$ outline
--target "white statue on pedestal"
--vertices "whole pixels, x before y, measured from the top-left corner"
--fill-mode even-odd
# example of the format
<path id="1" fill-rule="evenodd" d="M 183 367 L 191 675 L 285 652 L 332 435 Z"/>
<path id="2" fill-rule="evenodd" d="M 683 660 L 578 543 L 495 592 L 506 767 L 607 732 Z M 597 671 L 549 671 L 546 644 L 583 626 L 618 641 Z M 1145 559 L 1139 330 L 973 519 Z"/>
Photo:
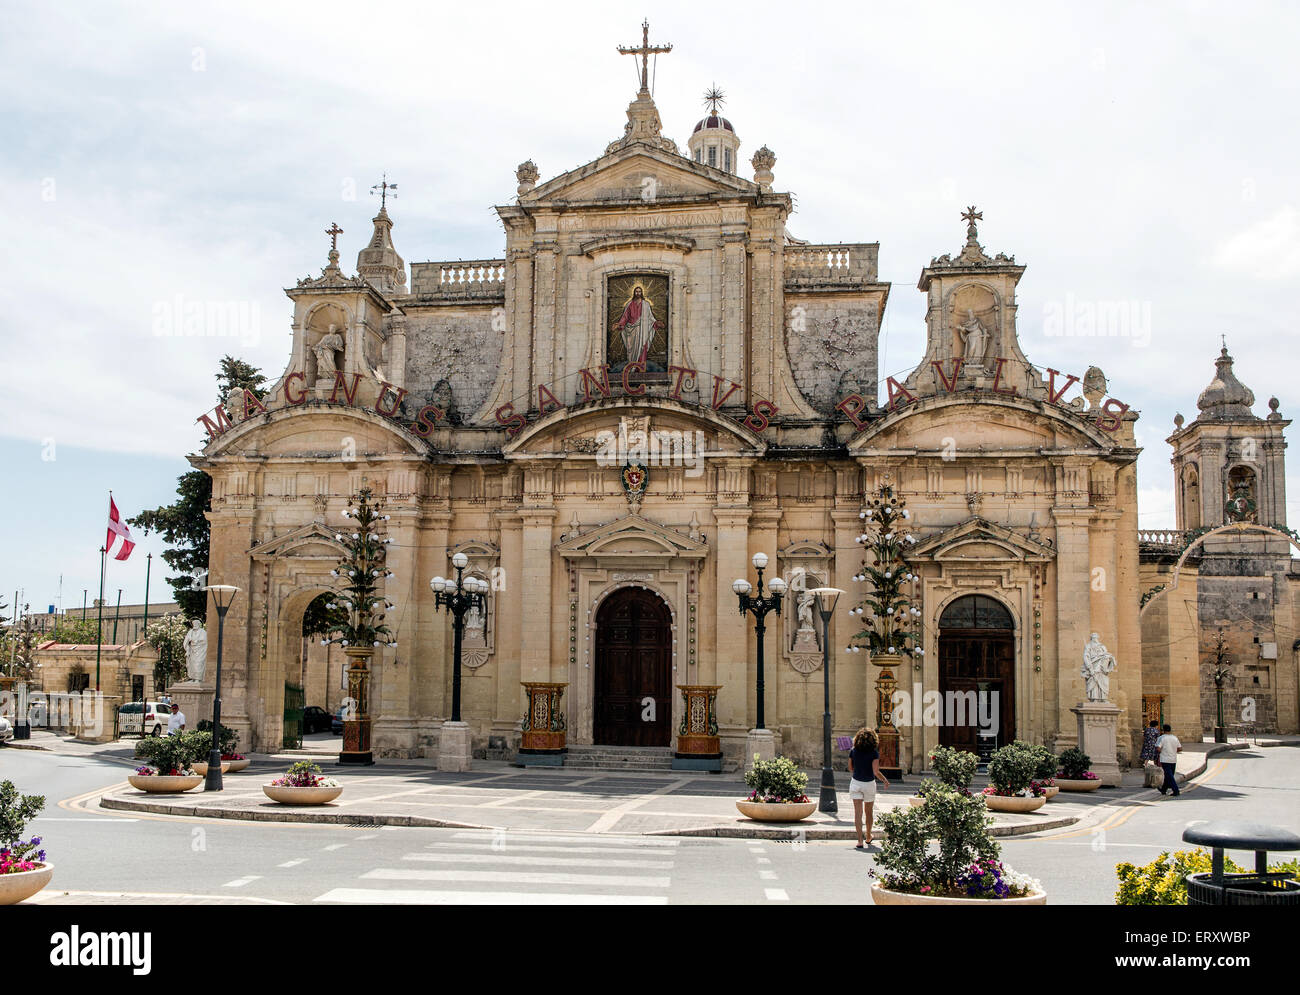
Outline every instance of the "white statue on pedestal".
<path id="1" fill-rule="evenodd" d="M 183 641 L 183 648 L 185 653 L 187 674 L 191 681 L 202 682 L 205 673 L 207 646 L 207 634 L 201 622 L 195 618 Z"/>
<path id="2" fill-rule="evenodd" d="M 1083 664 L 1081 672 L 1085 680 L 1087 701 L 1108 702 L 1109 688 L 1109 675 L 1118 667 L 1115 658 L 1100 641 L 1098 634 L 1094 632 L 1083 650 Z"/>
<path id="3" fill-rule="evenodd" d="M 983 367 L 984 355 L 987 350 L 989 341 L 989 335 L 971 309 L 967 309 L 967 321 L 958 326 L 958 331 L 964 345 L 963 361 L 965 366 Z"/>
<path id="4" fill-rule="evenodd" d="M 337 370 L 337 355 L 346 348 L 343 338 L 337 331 L 337 325 L 330 324 L 327 332 L 313 348 L 317 361 L 317 385 L 333 381 Z"/>

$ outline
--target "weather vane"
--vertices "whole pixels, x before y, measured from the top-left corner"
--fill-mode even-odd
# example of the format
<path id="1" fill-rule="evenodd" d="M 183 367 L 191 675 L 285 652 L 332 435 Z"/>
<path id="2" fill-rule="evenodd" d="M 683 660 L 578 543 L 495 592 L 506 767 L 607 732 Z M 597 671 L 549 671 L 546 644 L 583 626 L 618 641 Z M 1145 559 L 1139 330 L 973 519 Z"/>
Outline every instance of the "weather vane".
<path id="1" fill-rule="evenodd" d="M 396 197 L 397 184 L 388 184 L 386 180 L 386 171 L 382 176 L 381 184 L 372 186 L 370 191 L 372 195 L 377 195 L 381 196 L 381 211 L 386 209 L 386 198 L 390 193 Z"/>
<path id="2" fill-rule="evenodd" d="M 704 102 L 709 106 L 711 115 L 716 116 L 720 105 L 725 103 L 725 96 L 722 90 L 717 87 L 715 82 L 704 94 Z"/>

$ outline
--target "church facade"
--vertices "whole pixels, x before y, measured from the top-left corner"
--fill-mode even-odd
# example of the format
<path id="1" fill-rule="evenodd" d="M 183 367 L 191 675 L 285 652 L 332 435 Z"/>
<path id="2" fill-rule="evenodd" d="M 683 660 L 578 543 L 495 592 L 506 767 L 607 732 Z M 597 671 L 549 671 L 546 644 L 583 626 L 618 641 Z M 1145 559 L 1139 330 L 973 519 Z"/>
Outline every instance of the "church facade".
<path id="1" fill-rule="evenodd" d="M 868 238 L 809 245 L 787 229 L 793 201 L 775 182 L 775 155 L 764 146 L 751 155 L 752 179 L 740 174 L 740 136 L 714 105 L 682 149 L 667 137 L 644 76 L 622 134 L 586 165 L 543 182 L 532 161 L 517 167 L 515 199 L 496 208 L 506 236 L 501 258 L 406 266 L 396 250 L 385 204 L 350 276 L 332 247 L 324 271 L 286 290 L 294 305 L 292 352 L 267 397 L 237 396 L 202 417 L 209 444 L 190 461 L 212 476 L 210 581 L 242 589 L 226 621 L 222 714 L 253 750 L 279 748 L 286 683 L 301 683 L 301 619 L 310 601 L 333 588 L 343 510 L 364 485 L 384 500 L 390 545 L 387 619 L 396 643 L 375 656 L 370 696 L 374 751 L 384 756 L 434 756 L 450 710 L 453 646 L 449 616 L 436 610 L 429 579 L 450 574 L 456 553 L 491 590 L 464 630 L 462 711 L 477 753 L 519 746 L 527 681 L 564 684 L 558 707 L 569 745 L 669 749 L 686 719 L 681 685 L 716 687 L 716 730 L 729 761 L 740 760 L 757 716 L 758 646 L 732 588 L 759 552 L 790 586 L 781 614 L 769 616 L 764 651 L 766 721 L 784 753 L 812 763 L 821 755 L 824 649 L 819 625 L 809 625 L 805 589 L 829 585 L 846 591 L 831 622 L 829 677 L 835 735 L 878 723 L 874 666 L 851 646 L 861 626 L 849 609 L 863 601 L 861 511 L 885 481 L 907 498 L 917 540 L 911 554 L 921 653 L 896 670 L 898 688 L 917 698 L 986 691 L 998 701 L 988 746 L 1020 738 L 1062 749 L 1077 742 L 1075 707 L 1085 696 L 1081 657 L 1094 632 L 1116 660 L 1108 697 L 1120 710 L 1119 761 L 1135 758 L 1143 719 L 1143 663 L 1134 409 L 1111 393 L 1104 372 L 1034 367 L 1017 339 L 1017 286 L 1025 265 L 982 246 L 973 207 L 959 248 L 921 267 L 928 343 L 910 375 L 878 383 L 877 338 L 891 287 L 878 278 L 878 244 Z M 900 764 L 916 771 L 936 744 L 976 745 L 974 727 L 932 721 L 917 707 L 900 716 Z"/>

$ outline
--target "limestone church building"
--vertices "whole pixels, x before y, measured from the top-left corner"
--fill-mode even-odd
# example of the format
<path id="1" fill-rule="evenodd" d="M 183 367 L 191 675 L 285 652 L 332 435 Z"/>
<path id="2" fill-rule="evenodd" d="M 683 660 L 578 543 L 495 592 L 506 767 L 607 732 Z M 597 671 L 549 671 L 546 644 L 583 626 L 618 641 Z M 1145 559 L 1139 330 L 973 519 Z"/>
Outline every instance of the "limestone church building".
<path id="1" fill-rule="evenodd" d="M 286 685 L 302 683 L 301 621 L 309 602 L 333 588 L 343 508 L 366 485 L 384 500 L 390 545 L 387 619 L 396 637 L 374 662 L 369 711 L 379 756 L 435 756 L 453 685 L 450 617 L 436 610 L 429 579 L 452 574 L 457 552 L 490 587 L 485 613 L 465 629 L 462 706 L 477 755 L 507 755 L 519 745 L 527 681 L 564 684 L 557 712 L 570 749 L 617 746 L 665 756 L 687 723 L 681 686 L 717 687 L 712 721 L 729 765 L 739 761 L 756 720 L 757 649 L 753 623 L 739 612 L 733 581 L 754 578 L 755 552 L 792 585 L 781 614 L 769 616 L 765 644 L 766 721 L 785 753 L 815 764 L 821 754 L 824 648 L 795 608 L 802 589 L 828 585 L 846 590 L 831 624 L 829 681 L 836 736 L 877 721 L 869 654 L 845 651 L 860 623 L 847 612 L 862 597 L 861 509 L 884 480 L 907 497 L 918 540 L 913 555 L 924 654 L 897 674 L 900 689 L 993 689 L 1002 700 L 996 743 L 1019 738 L 1063 748 L 1076 742 L 1074 707 L 1085 697 L 1080 654 L 1094 632 L 1118 661 L 1108 696 L 1121 710 L 1120 760 L 1135 756 L 1144 715 L 1134 411 L 1099 368 L 1073 373 L 1030 364 L 1017 338 L 1017 287 L 1025 265 L 981 245 L 975 208 L 954 219 L 953 244 L 920 268 L 918 290 L 926 299 L 927 347 L 908 376 L 878 383 L 877 338 L 892 287 L 880 280 L 873 233 L 847 229 L 835 243 L 809 244 L 788 227 L 793 205 L 766 145 L 743 153 L 740 127 L 713 109 L 692 127 L 684 149 L 670 139 L 643 75 L 620 134 L 585 165 L 545 180 L 531 160 L 517 166 L 514 195 L 495 208 L 505 239 L 499 258 L 405 263 L 385 204 L 350 273 L 334 247 L 322 272 L 287 288 L 295 310 L 285 369 L 265 398 L 235 397 L 202 417 L 210 439 L 191 462 L 212 476 L 210 581 L 241 588 L 224 628 L 223 715 L 253 751 L 280 748 Z M 919 770 L 936 743 L 973 744 L 971 729 L 902 725 L 901 764 Z"/>

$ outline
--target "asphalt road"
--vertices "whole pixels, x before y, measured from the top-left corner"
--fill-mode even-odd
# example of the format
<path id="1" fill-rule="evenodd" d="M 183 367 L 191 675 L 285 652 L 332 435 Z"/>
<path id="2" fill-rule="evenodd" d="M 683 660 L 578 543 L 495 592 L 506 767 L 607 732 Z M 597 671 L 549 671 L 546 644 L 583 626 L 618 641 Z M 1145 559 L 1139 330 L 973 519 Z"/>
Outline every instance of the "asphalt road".
<path id="1" fill-rule="evenodd" d="M 867 871 L 874 859 L 842 841 L 822 842 L 737 840 L 257 823 L 120 815 L 69 800 L 123 781 L 128 765 L 109 760 L 0 749 L 0 777 L 12 780 L 25 792 L 46 794 L 47 810 L 28 830 L 40 834 L 56 870 L 46 901 L 108 902 L 469 903 L 548 902 L 764 904 L 821 903 L 869 904 Z M 1243 817 L 1300 830 L 1300 748 L 1278 747 L 1212 759 L 1208 772 L 1179 798 L 1145 800 L 1116 809 L 1098 828 L 1070 830 L 1044 838 L 1003 840 L 1003 859 L 1044 882 L 1052 904 L 1111 904 L 1115 887 L 1114 866 L 1118 861 L 1149 862 L 1163 849 L 1176 848 L 1188 822 Z"/>

